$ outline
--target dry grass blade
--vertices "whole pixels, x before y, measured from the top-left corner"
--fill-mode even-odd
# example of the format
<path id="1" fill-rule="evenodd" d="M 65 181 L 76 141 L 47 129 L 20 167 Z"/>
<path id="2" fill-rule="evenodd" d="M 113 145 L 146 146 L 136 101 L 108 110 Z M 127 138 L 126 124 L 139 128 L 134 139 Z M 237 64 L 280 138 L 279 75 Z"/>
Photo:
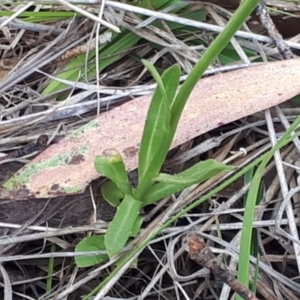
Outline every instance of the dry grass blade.
<path id="1" fill-rule="evenodd" d="M 98 22 L 109 29 L 113 30 L 115 32 L 119 33 L 121 32 L 120 29 L 112 24 L 109 23 L 104 20 L 98 18 L 86 11 L 75 5 L 74 5 L 67 1 L 63 0 L 59 0 L 57 1 L 64 5 L 65 5 L 71 9 L 77 12 L 78 12 L 96 22 Z"/>

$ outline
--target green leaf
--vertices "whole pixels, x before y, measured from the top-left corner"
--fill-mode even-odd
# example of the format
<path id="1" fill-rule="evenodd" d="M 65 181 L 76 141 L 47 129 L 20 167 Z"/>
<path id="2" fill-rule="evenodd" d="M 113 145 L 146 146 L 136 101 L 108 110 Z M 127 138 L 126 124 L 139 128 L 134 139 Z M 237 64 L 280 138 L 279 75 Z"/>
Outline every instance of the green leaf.
<path id="1" fill-rule="evenodd" d="M 124 194 L 119 190 L 115 183 L 111 181 L 107 181 L 102 185 L 101 190 L 102 194 L 104 198 L 111 206 L 116 207 L 120 205 L 120 200 L 124 198 Z"/>
<path id="2" fill-rule="evenodd" d="M 132 231 L 131 237 L 135 237 L 139 232 L 143 222 L 143 218 L 139 215 L 135 222 L 133 226 Z"/>
<path id="3" fill-rule="evenodd" d="M 131 185 L 130 184 L 124 164 L 122 158 L 116 150 L 112 149 L 107 149 L 103 154 L 103 156 L 96 156 L 95 161 L 95 167 L 97 171 L 101 174 L 105 176 L 115 183 L 118 188 L 123 195 L 132 193 Z"/>
<path id="4" fill-rule="evenodd" d="M 193 184 L 202 182 L 218 174 L 223 171 L 229 171 L 235 168 L 224 164 L 211 159 L 208 160 L 203 161 L 196 164 L 190 168 L 176 175 L 161 174 L 154 180 L 160 181 L 160 182 L 152 186 L 144 197 L 143 200 L 143 205 L 147 205 L 152 203 L 165 197 L 178 192 Z"/>
<path id="5" fill-rule="evenodd" d="M 135 200 L 131 195 L 125 195 L 125 197 L 118 208 L 116 214 L 109 227 L 105 236 L 105 245 L 107 250 L 110 257 L 116 254 L 123 249 L 132 233 L 138 218 L 142 202 Z"/>
<path id="6" fill-rule="evenodd" d="M 101 58 L 99 64 L 99 70 L 100 72 L 105 68 L 121 58 L 125 56 L 124 52 L 137 43 L 141 38 L 135 34 L 131 32 L 126 31 L 120 34 L 112 33 L 113 38 L 111 43 L 98 47 L 101 54 Z M 72 81 L 82 81 L 85 77 L 85 67 L 86 55 L 82 54 L 77 57 L 69 63 L 61 73 L 57 75 L 58 78 L 71 80 Z M 62 83 L 55 80 L 52 80 L 44 90 L 43 89 L 42 95 L 47 95 L 57 91 L 61 90 L 67 86 Z M 90 52 L 88 58 L 89 62 L 88 66 L 87 75 L 88 79 L 93 78 L 96 74 L 96 69 L 95 62 L 90 62 L 95 56 L 95 50 Z"/>
<path id="7" fill-rule="evenodd" d="M 228 170 L 232 170 L 235 168 L 219 162 L 212 159 L 208 159 L 208 160 L 198 163 L 194 165 L 188 169 L 180 173 L 175 175 L 163 174 L 159 174 L 155 179 L 155 181 L 160 182 L 175 184 L 192 185 L 200 179 L 205 180 L 215 175 L 221 171 Z"/>
<path id="8" fill-rule="evenodd" d="M 249 285 L 249 270 L 250 262 L 249 262 L 251 247 L 252 235 L 253 231 L 252 226 L 254 219 L 255 207 L 259 191 L 260 183 L 262 176 L 266 166 L 269 159 L 263 160 L 259 166 L 251 182 L 251 185 L 248 194 L 245 209 L 243 224 L 241 239 L 240 254 L 238 272 L 238 279 L 244 284 L 248 287 Z"/>
<path id="9" fill-rule="evenodd" d="M 154 65 L 150 62 L 146 60 L 142 59 L 142 62 L 146 67 L 151 74 L 154 79 L 159 87 L 160 90 L 162 94 L 162 100 L 164 101 L 163 104 L 165 104 L 165 102 L 167 99 L 166 90 L 165 92 L 165 87 L 159 74 Z"/>
<path id="10" fill-rule="evenodd" d="M 255 206 L 259 204 L 263 198 L 263 191 L 261 181 L 266 166 L 270 158 L 268 157 L 263 160 L 257 169 L 254 174 L 254 168 L 245 173 L 244 177 L 246 182 L 251 182 L 249 190 L 246 201 L 244 202 L 245 210 L 242 230 L 240 252 L 239 264 L 238 271 L 238 277 L 248 288 L 249 282 L 250 254 L 257 257 L 259 248 L 257 240 L 257 234 L 256 230 L 252 226 L 254 219 L 255 210 Z"/>
<path id="11" fill-rule="evenodd" d="M 27 11 L 23 11 L 18 17 L 24 21 L 29 22 L 43 22 L 51 20 L 61 20 L 69 18 L 73 18 L 76 16 L 82 16 L 81 14 L 71 11 L 52 11 L 50 12 L 46 11 L 42 12 L 42 11 L 37 12 Z M 5 16 L 11 16 L 15 13 L 12 11 L 5 11 L 1 10 L 0 13 L 0 17 Z"/>
<path id="12" fill-rule="evenodd" d="M 104 236 L 105 235 L 94 235 L 96 236 L 86 237 L 79 242 L 75 249 L 75 252 L 84 252 L 101 251 L 101 250 L 105 251 Z M 76 256 L 75 258 L 75 262 L 77 266 L 82 268 L 96 265 L 100 263 L 108 260 L 108 255 L 106 254 L 100 254 L 102 255 L 86 256 Z"/>
<path id="13" fill-rule="evenodd" d="M 164 72 L 161 78 L 163 85 L 164 85 L 168 104 L 164 105 L 163 97 L 161 89 L 159 85 L 157 87 L 151 101 L 147 116 L 142 138 L 141 145 L 139 151 L 139 185 L 136 191 L 136 198 L 139 200 L 147 188 L 153 184 L 153 179 L 159 172 L 164 161 L 170 146 L 169 135 L 170 137 L 170 112 L 169 108 L 175 96 L 178 87 L 180 74 L 180 68 L 178 65 L 174 65 Z"/>

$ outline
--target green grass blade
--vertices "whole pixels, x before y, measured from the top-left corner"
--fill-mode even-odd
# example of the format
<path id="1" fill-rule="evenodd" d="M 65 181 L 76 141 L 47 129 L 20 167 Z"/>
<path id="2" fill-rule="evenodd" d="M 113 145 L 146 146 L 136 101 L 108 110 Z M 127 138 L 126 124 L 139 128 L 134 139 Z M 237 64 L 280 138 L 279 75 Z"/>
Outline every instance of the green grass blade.
<path id="1" fill-rule="evenodd" d="M 243 224 L 241 240 L 240 254 L 239 263 L 238 278 L 244 285 L 249 286 L 249 272 L 251 244 L 253 217 L 254 219 L 255 202 L 260 191 L 260 184 L 262 176 L 267 164 L 273 156 L 276 150 L 280 149 L 284 145 L 293 139 L 290 135 L 300 123 L 300 117 L 298 117 L 293 123 L 286 131 L 275 146 L 267 153 L 261 158 L 260 164 L 253 178 L 248 194 Z M 241 296 L 237 296 L 236 300 L 242 300 Z"/>
<path id="2" fill-rule="evenodd" d="M 74 16 L 79 16 L 81 15 L 75 12 L 65 11 L 52 11 L 51 13 L 47 12 L 28 12 L 26 11 L 21 13 L 18 17 L 24 21 L 34 23 L 41 22 L 45 22 L 51 20 L 61 20 L 70 18 L 74 18 Z M 0 17 L 6 16 L 8 17 L 14 14 L 14 12 L 8 11 L 0 11 Z"/>
<path id="3" fill-rule="evenodd" d="M 99 50 L 101 53 L 101 58 L 99 64 L 99 70 L 101 71 L 114 62 L 118 60 L 124 56 L 124 52 L 137 43 L 140 39 L 140 37 L 130 32 L 126 31 L 125 33 L 118 34 L 112 33 L 113 37 L 112 42 L 107 45 L 100 46 Z M 67 79 L 73 81 L 81 80 L 85 78 L 84 74 L 84 70 L 86 55 L 82 54 L 77 57 L 65 67 L 65 70 L 61 73 L 56 76 L 62 79 Z M 41 95 L 47 95 L 58 91 L 65 88 L 66 85 L 53 79 L 43 91 Z M 96 73 L 96 68 L 94 62 L 90 62 L 88 66 L 87 75 L 88 79 L 94 77 Z M 95 49 L 89 53 L 88 60 L 92 60 L 95 56 Z"/>
<path id="4" fill-rule="evenodd" d="M 51 257 L 49 258 L 47 279 L 46 288 L 46 292 L 50 294 L 51 290 L 52 290 L 53 280 L 54 262 L 55 258 L 53 257 Z M 56 246 L 57 245 L 53 244 L 51 246 L 51 252 L 55 252 L 56 248 Z"/>
<path id="5" fill-rule="evenodd" d="M 268 162 L 271 157 L 268 157 L 262 161 L 257 170 L 252 180 L 247 199 L 245 209 L 241 240 L 240 253 L 238 273 L 238 279 L 242 283 L 248 287 L 249 285 L 249 276 L 250 254 L 253 230 L 252 226 L 254 218 L 255 209 L 257 197 L 259 192 L 261 179 L 264 172 L 266 166 Z M 239 296 L 236 298 L 241 300 L 243 299 Z"/>

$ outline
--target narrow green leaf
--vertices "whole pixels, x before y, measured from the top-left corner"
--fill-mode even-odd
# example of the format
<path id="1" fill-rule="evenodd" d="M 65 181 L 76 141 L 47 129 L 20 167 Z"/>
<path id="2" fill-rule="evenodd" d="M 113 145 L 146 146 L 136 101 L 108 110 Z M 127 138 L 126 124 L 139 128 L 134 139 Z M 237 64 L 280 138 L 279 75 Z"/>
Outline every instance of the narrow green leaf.
<path id="1" fill-rule="evenodd" d="M 142 0 L 138 7 L 141 7 L 151 9 L 153 10 L 153 8 L 158 9 L 163 9 L 165 7 L 172 6 L 170 5 L 180 2 L 177 0 Z"/>
<path id="2" fill-rule="evenodd" d="M 97 171 L 101 174 L 105 176 L 115 183 L 121 193 L 126 194 L 131 194 L 132 190 L 122 158 L 116 150 L 112 149 L 107 149 L 103 154 L 103 156 L 96 156 L 95 161 L 95 167 Z"/>
<path id="3" fill-rule="evenodd" d="M 252 237 L 251 241 L 250 254 L 255 257 L 257 257 L 259 252 L 259 246 L 257 240 L 257 231 L 254 227 L 252 230 Z M 255 168 L 252 168 L 252 169 L 245 173 L 244 176 L 244 183 L 247 184 L 252 182 L 254 174 L 255 174 Z M 263 188 L 261 183 L 259 189 L 255 203 L 258 204 L 260 204 L 259 203 L 263 197 Z M 248 193 L 244 195 L 244 207 L 246 206 L 248 195 Z"/>
<path id="4" fill-rule="evenodd" d="M 163 78 L 168 76 L 168 80 L 165 80 L 165 89 L 167 98 L 165 99 L 169 102 L 168 104 L 170 110 L 174 98 L 175 98 L 177 90 L 178 90 L 180 77 L 181 73 L 181 69 L 179 65 L 177 63 L 166 70 L 163 74 Z"/>
<path id="5" fill-rule="evenodd" d="M 105 236 L 105 245 L 107 250 L 110 257 L 118 253 L 126 244 L 129 238 L 133 232 L 134 226 L 137 221 L 142 203 L 141 201 L 136 201 L 133 197 L 129 195 L 125 195 L 125 197 L 118 208 L 116 214 L 109 227 Z"/>
<path id="6" fill-rule="evenodd" d="M 46 287 L 46 292 L 49 293 L 51 292 L 53 285 L 53 279 L 54 279 L 53 275 L 54 273 L 55 259 L 54 257 L 50 257 L 49 259 L 48 268 L 47 280 Z M 56 244 L 52 244 L 51 247 L 50 251 L 53 252 L 57 251 L 56 250 Z"/>
<path id="7" fill-rule="evenodd" d="M 135 34 L 131 32 L 125 31 L 124 33 L 118 34 L 113 33 L 113 38 L 111 43 L 98 47 L 101 54 L 101 58 L 99 64 L 99 70 L 101 71 L 105 68 L 121 58 L 125 56 L 124 52 L 137 43 L 141 38 Z M 72 81 L 82 80 L 85 79 L 85 65 L 86 55 L 82 54 L 77 57 L 69 63 L 61 73 L 57 75 L 58 78 L 71 80 Z M 64 89 L 66 85 L 53 79 L 43 91 L 41 95 L 47 95 L 60 90 Z M 92 79 L 96 73 L 96 69 L 95 62 L 90 62 L 95 56 L 95 50 L 90 52 L 88 58 L 89 62 L 88 66 L 87 77 Z"/>
<path id="8" fill-rule="evenodd" d="M 162 99 L 164 105 L 167 99 L 167 97 L 165 87 L 161 78 L 158 72 L 155 67 L 152 63 L 148 61 L 143 59 L 142 62 L 151 74 L 154 79 L 156 82 L 159 88 L 161 93 L 162 93 Z"/>
<path id="9" fill-rule="evenodd" d="M 211 159 L 207 160 L 194 165 L 190 168 L 176 175 L 164 174 L 159 174 L 155 179 L 155 181 L 160 182 L 175 184 L 191 185 L 198 181 L 199 177 L 200 178 L 205 180 L 213 176 L 217 173 L 221 171 L 233 170 L 235 168 Z"/>
<path id="10" fill-rule="evenodd" d="M 120 202 L 120 200 L 124 198 L 124 194 L 119 190 L 115 183 L 111 181 L 107 181 L 102 185 L 101 190 L 102 194 L 104 198 L 111 206 L 115 207 L 119 206 Z"/>
<path id="11" fill-rule="evenodd" d="M 244 216 L 240 248 L 240 252 L 238 272 L 238 279 L 244 284 L 248 287 L 249 285 L 249 266 L 250 262 L 249 262 L 251 246 L 252 236 L 253 230 L 252 226 L 254 218 L 255 207 L 260 185 L 260 182 L 267 163 L 270 160 L 268 159 L 263 160 L 259 166 L 252 180 L 247 199 L 246 204 Z"/>
<path id="12" fill-rule="evenodd" d="M 254 220 L 255 206 L 260 203 L 263 198 L 263 191 L 261 181 L 266 166 L 270 159 L 270 157 L 263 160 L 254 174 L 254 168 L 245 174 L 244 178 L 251 182 L 250 188 L 245 203 L 245 209 L 242 232 L 241 239 L 240 256 L 239 260 L 238 275 L 239 280 L 248 287 L 249 285 L 249 272 L 250 264 L 249 259 L 251 254 L 254 256 L 258 256 L 258 250 L 259 248 L 257 240 L 257 234 L 256 229 L 254 229 L 252 225 Z M 252 174 L 252 178 L 250 177 Z"/>
<path id="13" fill-rule="evenodd" d="M 139 185 L 136 192 L 136 197 L 138 200 L 148 187 L 153 183 L 153 179 L 159 172 L 167 154 L 170 145 L 167 141 L 169 136 L 170 112 L 163 103 L 162 97 L 162 93 L 159 86 L 157 87 L 151 101 L 147 116 L 142 138 L 141 145 L 139 151 Z M 178 88 L 180 73 L 180 68 L 178 65 L 174 65 L 163 73 L 161 79 L 165 88 L 166 95 L 168 104 L 172 102 Z"/>
<path id="14" fill-rule="evenodd" d="M 196 164 L 190 168 L 176 175 L 161 174 L 154 180 L 162 181 L 152 186 L 144 197 L 143 200 L 143 205 L 147 205 L 152 203 L 165 197 L 178 192 L 193 184 L 202 182 L 218 174 L 223 171 L 229 171 L 235 168 L 224 164 L 211 159 L 208 160 L 203 161 Z"/>
<path id="15" fill-rule="evenodd" d="M 244 174 L 244 184 L 252 183 L 250 182 L 252 181 L 255 171 L 255 169 L 254 168 L 250 170 Z M 243 198 L 244 206 L 246 205 L 247 197 L 248 193 L 246 193 Z"/>
<path id="16" fill-rule="evenodd" d="M 291 136 L 292 132 L 299 126 L 300 122 L 300 117 L 298 117 L 293 123 L 286 131 L 273 148 L 263 155 L 261 159 L 257 159 L 254 163 L 259 160 L 260 164 L 253 178 L 248 194 L 246 205 L 241 238 L 241 242 L 239 262 L 238 279 L 244 284 L 248 287 L 249 281 L 249 275 L 245 272 L 249 270 L 250 256 L 250 248 L 249 241 L 252 237 L 252 226 L 254 215 L 256 200 L 259 193 L 261 179 L 266 166 L 273 156 L 276 151 L 285 145 L 289 142 L 299 134 Z M 248 171 L 251 167 L 253 168 L 252 164 L 248 165 Z M 239 295 L 236 299 L 240 300 L 242 299 Z"/>
<path id="17" fill-rule="evenodd" d="M 86 237 L 80 241 L 77 245 L 75 249 L 75 252 L 84 252 L 101 251 L 101 250 L 105 251 L 104 236 L 105 235 L 94 235 L 96 236 Z M 106 254 L 100 254 L 102 255 L 84 256 L 76 256 L 75 258 L 75 262 L 77 266 L 83 268 L 93 266 L 106 261 L 108 260 L 108 255 Z"/>
<path id="18" fill-rule="evenodd" d="M 49 21 L 49 19 L 53 19 L 54 18 L 58 20 L 60 20 L 68 18 L 72 18 L 75 16 L 82 16 L 81 14 L 71 11 L 51 11 L 51 13 L 44 11 L 46 12 L 38 11 L 40 12 L 24 11 L 18 16 L 23 20 L 27 19 L 25 20 L 28 22 L 33 22 L 40 21 L 38 22 L 45 21 Z M 5 11 L 1 10 L 0 13 L 0 17 L 5 16 L 11 16 L 15 13 L 12 11 Z"/>

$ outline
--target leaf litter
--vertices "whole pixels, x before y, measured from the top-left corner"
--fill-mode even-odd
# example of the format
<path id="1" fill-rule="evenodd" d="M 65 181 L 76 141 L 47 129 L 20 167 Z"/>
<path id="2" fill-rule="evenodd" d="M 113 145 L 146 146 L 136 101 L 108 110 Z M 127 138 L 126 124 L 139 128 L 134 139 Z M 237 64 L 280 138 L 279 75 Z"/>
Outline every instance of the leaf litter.
<path id="1" fill-rule="evenodd" d="M 91 181 L 95 187 L 94 196 L 99 197 L 98 193 L 101 182 L 93 166 L 94 156 L 109 148 L 115 148 L 122 154 L 129 172 L 137 167 L 136 156 L 152 88 L 148 90 L 149 75 L 143 71 L 142 66 L 130 53 L 148 59 L 154 58 L 159 66 L 163 68 L 170 62 L 192 67 L 199 54 L 191 52 L 188 58 L 181 49 L 184 42 L 184 50 L 191 46 L 187 41 L 195 39 L 195 34 L 179 33 L 177 40 L 170 36 L 167 43 L 174 42 L 172 49 L 155 53 L 153 45 L 164 46 L 164 32 L 139 28 L 139 35 L 145 33 L 141 42 L 131 49 L 125 49 L 117 62 L 112 62 L 105 70 L 101 82 L 112 90 L 111 94 L 101 93 L 101 113 L 98 117 L 95 112 L 99 104 L 95 94 L 76 87 L 76 78 L 73 86 L 65 86 L 63 91 L 55 91 L 51 96 L 41 94 L 49 82 L 49 78 L 34 71 L 39 69 L 56 77 L 72 58 L 68 49 L 82 49 L 83 43 L 87 45 L 94 25 L 93 21 L 76 17 L 72 20 L 65 20 L 54 23 L 50 21 L 25 30 L 14 27 L 22 23 L 29 24 L 26 20 L 20 22 L 16 20 L 1 32 L 1 67 L 0 80 L 1 102 L 0 151 L 8 154 L 21 149 L 29 142 L 34 142 L 44 133 L 51 138 L 58 134 L 66 137 L 50 146 L 30 162 L 17 158 L 18 162 L 10 162 L 0 165 L 2 175 L 1 204 L 3 213 L 9 215 L 9 219 L 4 217 L 10 235 L 17 234 L 13 243 L 27 241 L 27 249 L 31 248 L 30 240 L 38 239 L 37 232 L 31 233 L 23 240 L 25 226 L 16 231 L 9 227 L 9 223 L 30 225 L 30 219 L 22 219 L 17 211 L 23 204 L 23 210 L 33 217 L 29 209 L 31 205 L 43 211 L 37 202 L 46 203 L 42 198 L 64 196 L 84 191 Z M 235 66 L 226 66 L 228 72 L 202 79 L 193 93 L 185 111 L 170 153 L 170 161 L 196 146 L 204 145 L 207 140 L 215 140 L 222 134 L 228 134 L 228 139 L 201 152 L 203 158 L 232 157 L 236 165 L 242 166 L 260 155 L 270 146 L 268 139 L 269 134 L 259 112 L 289 99 L 299 94 L 298 74 L 299 59 L 291 61 L 279 61 L 230 72 Z M 275 224 L 271 209 L 280 195 L 277 174 L 269 171 L 265 180 L 266 190 L 266 200 L 272 205 L 266 208 L 266 218 L 256 219 L 254 225 L 265 230 L 259 241 L 265 252 L 261 259 L 264 270 L 284 295 L 290 298 L 299 296 L 299 285 L 292 279 L 296 270 L 292 265 L 294 250 L 290 249 L 286 257 L 279 250 L 273 253 L 272 249 L 287 249 L 288 241 L 278 238 L 270 228 Z M 206 203 L 194 211 L 195 215 L 190 217 L 189 222 L 203 219 L 201 225 L 211 218 L 205 230 L 213 235 L 216 230 L 221 230 L 225 239 L 232 240 L 232 247 L 237 247 L 232 229 L 239 230 L 242 224 L 238 219 L 242 217 L 240 204 L 230 210 L 237 192 L 241 197 L 246 191 L 240 181 L 220 193 L 220 199 L 229 205 L 218 210 L 218 204 L 213 198 L 210 209 Z M 136 269 L 128 269 L 125 277 L 119 278 L 119 283 L 136 294 L 156 284 L 158 289 L 165 290 L 154 280 L 137 282 L 138 288 L 126 281 L 126 276 L 135 277 L 140 275 Z M 88 191 L 74 198 L 69 197 L 52 199 L 53 209 L 58 210 L 64 201 L 72 203 L 74 208 L 82 202 L 81 211 L 91 198 Z M 203 195 L 208 188 L 212 188 L 218 181 L 214 181 L 177 196 L 178 201 L 183 199 L 185 204 Z M 73 209 L 70 205 L 69 213 L 57 220 L 49 217 L 48 224 L 57 229 L 62 219 L 68 219 L 67 225 L 80 226 L 80 212 L 71 220 Z M 268 299 L 276 298 L 272 285 L 259 278 L 258 291 Z M 287 162 L 293 164 L 297 158 L 294 150 L 286 148 L 281 156 Z M 168 167 L 178 172 L 198 157 L 193 155 L 190 161 L 186 159 Z M 139 267 L 145 271 L 146 267 L 142 260 L 157 262 L 155 256 L 144 252 L 139 261 Z M 284 105 L 283 110 L 291 122 L 299 112 L 295 105 L 290 109 Z M 79 287 L 77 291 L 59 289 L 57 293 L 58 299 L 68 294 L 83 294 L 84 288 Z M 140 20 L 132 13 L 124 19 L 129 29 Z M 64 235 L 70 246 L 73 242 L 72 237 L 65 232 L 57 230 L 53 236 Z M 208 273 L 206 273 L 199 289 L 208 290 Z M 181 233 L 188 218 L 172 228 Z M 141 89 L 127 94 L 123 91 L 134 84 Z M 184 267 L 191 272 L 191 267 L 183 265 L 178 281 L 183 289 L 185 285 L 181 281 Z M 24 204 L 11 203 L 8 199 L 28 199 Z M 283 259 L 288 261 L 285 271 L 286 275 L 275 270 L 283 268 Z M 246 148 L 247 154 L 242 158 L 238 146 Z M 99 230 L 98 224 L 92 222 L 88 230 Z M 110 15 L 112 8 L 104 16 L 109 20 L 119 15 Z M 161 272 L 162 282 L 167 285 L 167 275 Z M 85 224 L 89 224 L 90 215 L 81 220 Z M 165 209 L 159 207 L 155 210 L 163 215 Z M 46 232 L 38 238 L 52 238 Z M 120 292 L 125 299 L 128 295 L 126 289 Z M 25 165 L 14 174 L 15 166 Z M 88 83 L 97 86 L 93 76 Z M 155 263 L 147 272 L 153 275 Z M 279 119 L 272 115 L 274 124 L 278 124 Z M 64 247 L 61 241 L 51 240 L 58 245 Z M 220 14 L 219 7 L 214 5 L 213 10 Z M 45 225 L 46 219 L 42 217 L 40 225 Z M 92 57 L 87 68 L 96 61 Z M 276 269 L 268 269 L 267 261 Z M 277 133 L 282 131 L 281 126 L 276 126 Z M 224 286 L 221 293 L 229 295 Z M 48 26 L 52 31 L 47 31 L 41 26 Z M 88 7 L 89 11 L 95 12 L 95 7 Z M 16 251 L 10 261 L 16 260 Z M 216 67 L 211 72 L 220 73 Z M 4 207 L 16 207 L 9 211 Z M 135 99 L 125 103 L 131 96 Z M 166 210 L 174 208 L 171 203 Z M 90 214 L 96 215 L 93 211 L 90 206 Z M 153 289 L 149 294 L 157 295 Z M 35 231 L 44 229 L 32 227 Z M 78 233 L 85 228 L 78 227 Z M 109 296 L 115 296 L 112 289 Z M 283 217 L 283 225 L 288 223 Z M 149 245 L 150 251 L 156 248 Z M 39 224 L 32 219 L 33 225 Z M 149 226 L 155 225 L 155 219 Z M 31 254 L 31 259 L 38 258 Z M 101 211 L 101 203 L 97 210 Z M 288 167 L 285 171 L 291 173 Z M 169 233 L 165 230 L 163 236 Z M 9 270 L 11 278 L 13 273 Z M 211 239 L 216 244 L 220 243 Z"/>

